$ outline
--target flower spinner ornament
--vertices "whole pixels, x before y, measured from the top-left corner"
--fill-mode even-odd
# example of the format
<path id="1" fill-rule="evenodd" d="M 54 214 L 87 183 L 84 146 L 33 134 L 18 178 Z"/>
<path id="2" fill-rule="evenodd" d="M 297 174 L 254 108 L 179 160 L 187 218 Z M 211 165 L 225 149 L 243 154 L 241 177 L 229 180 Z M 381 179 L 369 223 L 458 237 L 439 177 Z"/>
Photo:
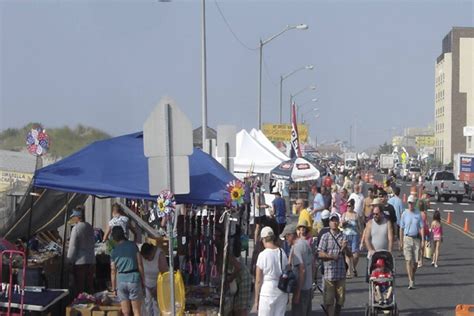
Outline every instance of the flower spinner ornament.
<path id="1" fill-rule="evenodd" d="M 227 184 L 226 199 L 226 205 L 229 207 L 237 207 L 244 203 L 243 197 L 245 193 L 244 183 L 238 180 L 233 180 Z"/>
<path id="2" fill-rule="evenodd" d="M 27 148 L 29 153 L 36 156 L 41 156 L 47 152 L 49 148 L 49 137 L 44 129 L 40 125 L 36 125 L 29 131 L 26 138 L 26 142 Z"/>
<path id="3" fill-rule="evenodd" d="M 158 217 L 163 217 L 170 214 L 174 211 L 176 204 L 175 198 L 173 193 L 171 191 L 167 190 L 163 190 L 158 197 L 157 202 L 157 213 Z"/>

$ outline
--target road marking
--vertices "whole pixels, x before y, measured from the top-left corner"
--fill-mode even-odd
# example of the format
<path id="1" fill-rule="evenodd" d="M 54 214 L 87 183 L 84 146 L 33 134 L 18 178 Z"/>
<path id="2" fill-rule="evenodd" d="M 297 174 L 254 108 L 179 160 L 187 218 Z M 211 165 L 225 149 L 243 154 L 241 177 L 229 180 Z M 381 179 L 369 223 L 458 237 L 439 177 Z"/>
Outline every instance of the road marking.
<path id="1" fill-rule="evenodd" d="M 432 209 L 429 209 L 426 211 L 430 212 L 434 212 L 436 210 Z"/>
<path id="2" fill-rule="evenodd" d="M 474 210 L 463 210 L 464 213 L 474 213 Z"/>
<path id="3" fill-rule="evenodd" d="M 443 212 L 450 213 L 454 213 L 454 210 L 443 210 Z"/>
<path id="4" fill-rule="evenodd" d="M 449 226 L 457 230 L 463 234 L 471 238 L 472 239 L 474 239 L 474 234 L 470 232 L 464 232 L 463 227 L 462 227 L 458 225 L 453 223 L 449 224 L 448 224 L 446 220 L 442 219 L 443 222 Z"/>
<path id="5" fill-rule="evenodd" d="M 444 202 L 443 205 L 453 205 L 453 203 L 449 202 Z"/>
<path id="6" fill-rule="evenodd" d="M 467 206 L 471 204 L 468 203 L 459 203 L 459 205 Z"/>

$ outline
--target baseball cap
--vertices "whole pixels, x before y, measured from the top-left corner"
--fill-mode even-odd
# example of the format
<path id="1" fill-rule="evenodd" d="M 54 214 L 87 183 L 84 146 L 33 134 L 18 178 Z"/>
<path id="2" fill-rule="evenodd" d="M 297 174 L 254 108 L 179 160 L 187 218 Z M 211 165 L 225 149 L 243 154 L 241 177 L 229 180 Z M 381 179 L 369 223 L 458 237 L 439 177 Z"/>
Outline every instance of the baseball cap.
<path id="1" fill-rule="evenodd" d="M 270 236 L 274 236 L 274 233 L 271 227 L 267 226 L 263 227 L 265 228 L 262 228 L 260 235 L 261 238 L 270 237 Z"/>
<path id="2" fill-rule="evenodd" d="M 408 198 L 407 202 L 410 203 L 415 203 L 416 200 L 415 197 L 416 196 L 410 195 Z"/>
<path id="3" fill-rule="evenodd" d="M 298 230 L 298 228 L 303 226 L 304 227 L 309 227 L 309 224 L 307 220 L 303 219 L 299 221 L 296 227 Z"/>
<path id="4" fill-rule="evenodd" d="M 337 219 L 339 222 L 340 218 L 340 217 L 338 213 L 334 212 L 330 214 L 329 220 Z"/>
<path id="5" fill-rule="evenodd" d="M 381 199 L 377 198 L 376 198 L 372 201 L 371 205 L 381 205 L 382 203 Z"/>
<path id="6" fill-rule="evenodd" d="M 322 211 L 321 214 L 321 219 L 328 219 L 330 216 L 330 211 L 326 209 Z"/>
<path id="7" fill-rule="evenodd" d="M 296 230 L 297 226 L 294 223 L 286 225 L 283 231 L 280 235 L 280 238 L 284 239 L 288 234 L 296 234 Z M 300 226 L 299 223 L 298 226 Z"/>
<path id="8" fill-rule="evenodd" d="M 70 218 L 75 217 L 82 217 L 82 212 L 78 210 L 76 210 L 74 209 L 71 214 L 70 217 Z"/>

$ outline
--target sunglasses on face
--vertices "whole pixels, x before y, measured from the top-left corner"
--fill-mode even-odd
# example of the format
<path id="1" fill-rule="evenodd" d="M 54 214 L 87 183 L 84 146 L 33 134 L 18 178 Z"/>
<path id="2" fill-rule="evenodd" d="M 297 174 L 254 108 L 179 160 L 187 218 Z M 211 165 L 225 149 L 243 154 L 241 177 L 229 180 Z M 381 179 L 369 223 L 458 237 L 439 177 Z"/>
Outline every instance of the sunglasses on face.
<path id="1" fill-rule="evenodd" d="M 381 214 L 379 213 L 373 213 L 374 216 L 379 216 Z"/>

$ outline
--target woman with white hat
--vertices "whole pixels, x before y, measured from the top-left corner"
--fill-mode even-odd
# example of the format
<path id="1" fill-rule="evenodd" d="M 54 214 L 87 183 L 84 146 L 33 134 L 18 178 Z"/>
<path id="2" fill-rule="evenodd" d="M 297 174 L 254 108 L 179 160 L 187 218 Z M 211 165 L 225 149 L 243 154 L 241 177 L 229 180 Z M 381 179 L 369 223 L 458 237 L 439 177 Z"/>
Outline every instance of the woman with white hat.
<path id="1" fill-rule="evenodd" d="M 256 267 L 255 295 L 254 305 L 251 312 L 258 312 L 258 316 L 265 316 L 284 315 L 288 299 L 288 294 L 281 291 L 278 287 L 278 282 L 282 272 L 282 268 L 288 266 L 288 260 L 284 251 L 275 244 L 275 235 L 273 231 L 270 227 L 266 226 L 261 231 L 260 236 L 263 242 L 265 249 L 258 256 Z"/>

